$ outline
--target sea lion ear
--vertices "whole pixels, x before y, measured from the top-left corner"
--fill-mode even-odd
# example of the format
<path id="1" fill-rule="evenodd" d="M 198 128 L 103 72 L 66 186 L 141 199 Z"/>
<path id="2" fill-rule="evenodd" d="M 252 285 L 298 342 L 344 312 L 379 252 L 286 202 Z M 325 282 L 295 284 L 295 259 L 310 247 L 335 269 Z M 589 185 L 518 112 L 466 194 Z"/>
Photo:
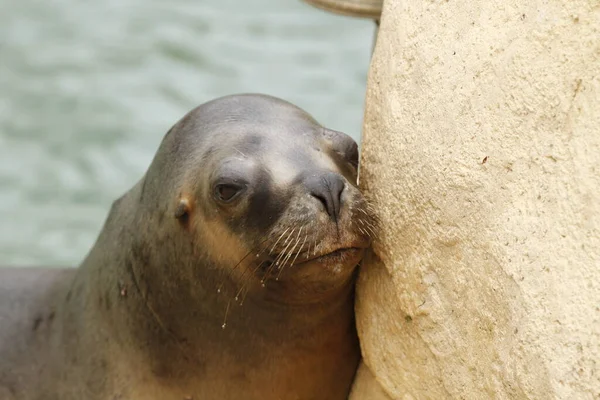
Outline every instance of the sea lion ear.
<path id="1" fill-rule="evenodd" d="M 356 168 L 358 167 L 359 155 L 357 143 L 348 135 L 344 133 L 326 128 L 322 127 L 322 135 L 329 141 L 333 150 L 340 155 L 347 161 Z"/>
<path id="2" fill-rule="evenodd" d="M 186 197 L 182 197 L 179 202 L 176 208 L 174 213 L 174 217 L 183 223 L 187 223 L 188 219 L 189 219 L 190 207 L 189 201 Z"/>

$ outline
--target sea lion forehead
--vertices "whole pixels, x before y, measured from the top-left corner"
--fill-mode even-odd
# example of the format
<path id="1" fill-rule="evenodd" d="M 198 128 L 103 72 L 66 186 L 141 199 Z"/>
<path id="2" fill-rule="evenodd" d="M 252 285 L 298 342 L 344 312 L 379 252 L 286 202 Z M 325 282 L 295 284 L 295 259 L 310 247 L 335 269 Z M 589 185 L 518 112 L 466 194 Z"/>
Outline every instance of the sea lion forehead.
<path id="1" fill-rule="evenodd" d="M 321 127 L 307 112 L 288 102 L 274 97 L 263 95 L 245 94 L 247 95 L 235 95 L 223 97 L 201 105 L 195 111 L 195 119 L 212 135 L 224 140 L 223 136 L 234 137 L 252 135 L 268 136 L 271 140 L 282 136 L 304 134 L 314 134 L 320 132 Z"/>
<path id="2" fill-rule="evenodd" d="M 200 105 L 180 122 L 178 130 L 183 136 L 181 150 L 195 153 L 200 157 L 202 165 L 217 163 L 221 160 L 244 159 L 257 161 L 265 171 L 282 183 L 289 183 L 299 174 L 308 169 L 320 169 L 337 170 L 336 162 L 330 156 L 331 141 L 327 139 L 326 130 L 306 112 L 293 104 L 271 96 L 254 94 L 243 94 L 223 97 Z"/>
<path id="3" fill-rule="evenodd" d="M 305 111 L 293 104 L 281 99 L 275 97 L 262 94 L 240 94 L 222 97 L 211 101 L 204 104 L 199 107 L 206 117 L 212 116 L 220 120 L 225 119 L 231 119 L 235 121 L 251 121 L 257 123 L 263 121 L 265 122 L 270 121 L 274 118 L 281 119 L 296 119 L 301 118 L 316 124 L 316 121 Z"/>
<path id="4" fill-rule="evenodd" d="M 216 153 L 210 149 L 219 149 L 218 153 L 222 155 L 226 152 L 234 151 L 246 155 L 255 155 L 270 152 L 280 153 L 293 148 L 300 149 L 306 146 L 320 146 L 323 129 L 309 114 L 292 104 L 276 98 L 264 95 L 233 95 L 214 100 L 198 107 L 190 118 L 181 122 L 194 144 L 204 143 L 199 148 L 204 149 L 205 156 Z"/>

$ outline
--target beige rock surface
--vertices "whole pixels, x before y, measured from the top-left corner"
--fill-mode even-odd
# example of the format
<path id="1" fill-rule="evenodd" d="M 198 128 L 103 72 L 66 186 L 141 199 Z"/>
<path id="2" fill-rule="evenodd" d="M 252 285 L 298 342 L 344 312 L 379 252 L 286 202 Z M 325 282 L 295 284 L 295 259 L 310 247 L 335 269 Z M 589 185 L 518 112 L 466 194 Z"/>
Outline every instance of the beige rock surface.
<path id="1" fill-rule="evenodd" d="M 381 213 L 382 227 L 371 258 L 366 261 L 358 283 L 357 316 L 365 366 L 360 369 L 351 400 L 380 399 L 382 389 L 392 399 L 600 399 L 600 3 L 596 0 L 416 1 L 386 0 L 368 83 L 360 183 Z"/>
<path id="2" fill-rule="evenodd" d="M 380 400 L 391 400 L 383 388 L 369 369 L 364 363 L 361 363 L 356 375 L 351 395 L 351 398 L 359 399 Z"/>

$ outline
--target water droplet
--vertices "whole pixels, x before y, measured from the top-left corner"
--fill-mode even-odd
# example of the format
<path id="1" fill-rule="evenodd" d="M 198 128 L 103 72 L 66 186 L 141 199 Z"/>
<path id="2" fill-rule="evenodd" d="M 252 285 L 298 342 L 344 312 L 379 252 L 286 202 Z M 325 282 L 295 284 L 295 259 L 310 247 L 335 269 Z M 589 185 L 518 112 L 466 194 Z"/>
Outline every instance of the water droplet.
<path id="1" fill-rule="evenodd" d="M 262 285 L 260 286 L 265 287 L 265 283 L 264 282 L 260 284 Z"/>
<path id="2" fill-rule="evenodd" d="M 225 329 L 226 325 L 225 323 L 223 324 L 222 325 L 222 329 Z"/>

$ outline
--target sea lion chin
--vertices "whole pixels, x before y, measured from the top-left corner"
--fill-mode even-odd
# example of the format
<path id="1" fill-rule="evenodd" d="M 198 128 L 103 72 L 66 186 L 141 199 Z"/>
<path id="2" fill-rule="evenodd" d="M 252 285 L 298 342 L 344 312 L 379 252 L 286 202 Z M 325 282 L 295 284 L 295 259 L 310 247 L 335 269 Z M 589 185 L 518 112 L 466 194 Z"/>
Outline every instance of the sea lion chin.
<path id="1" fill-rule="evenodd" d="M 79 269 L 47 272 L 37 281 L 24 271 L 5 270 L 0 290 L 0 317 L 12 323 L 0 329 L 0 386 L 10 387 L 17 399 L 36 399 L 43 395 L 64 399 L 293 399 L 346 399 L 360 355 L 353 319 L 353 285 L 356 269 L 375 232 L 377 223 L 372 210 L 357 188 L 358 148 L 349 136 L 320 126 L 310 115 L 290 103 L 269 96 L 248 94 L 223 97 L 196 107 L 169 130 L 143 179 L 114 203 L 99 238 Z M 52 321 L 40 330 L 35 318 L 52 314 Z M 37 295 L 23 295 L 36 281 Z M 37 329 L 24 329 L 31 322 Z"/>

